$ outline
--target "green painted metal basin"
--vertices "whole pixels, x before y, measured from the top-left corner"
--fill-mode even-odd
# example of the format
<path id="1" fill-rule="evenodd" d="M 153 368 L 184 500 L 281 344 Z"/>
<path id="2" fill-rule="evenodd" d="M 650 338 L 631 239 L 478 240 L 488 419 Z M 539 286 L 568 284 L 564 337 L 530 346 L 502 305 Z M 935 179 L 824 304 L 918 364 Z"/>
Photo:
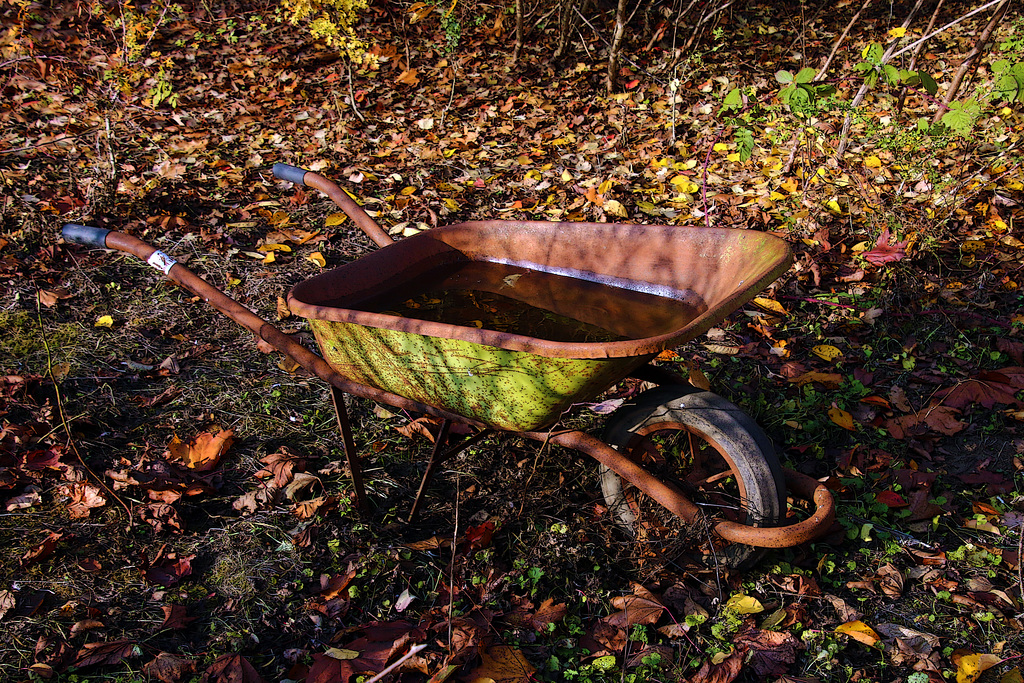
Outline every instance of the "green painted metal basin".
<path id="1" fill-rule="evenodd" d="M 791 255 L 785 241 L 757 231 L 612 224 L 486 221 L 464 223 L 423 232 L 297 285 L 288 296 L 292 312 L 307 318 L 326 361 L 346 378 L 505 430 L 534 431 L 552 425 L 571 404 L 591 399 L 660 352 L 696 338 L 762 290 L 789 266 Z M 430 318 L 413 308 L 389 310 L 405 299 L 409 307 L 440 300 L 452 289 L 464 293 L 486 313 L 512 302 L 491 320 Z M 543 318 L 580 323 L 564 336 L 559 325 L 545 327 Z M 516 330 L 516 317 L 542 320 L 540 326 Z"/>

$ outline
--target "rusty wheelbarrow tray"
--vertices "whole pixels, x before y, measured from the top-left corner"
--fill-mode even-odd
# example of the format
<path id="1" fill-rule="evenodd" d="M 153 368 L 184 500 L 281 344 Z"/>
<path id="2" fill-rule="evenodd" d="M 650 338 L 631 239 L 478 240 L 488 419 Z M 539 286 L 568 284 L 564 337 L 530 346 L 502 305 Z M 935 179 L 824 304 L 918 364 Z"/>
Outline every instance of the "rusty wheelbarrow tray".
<path id="1" fill-rule="evenodd" d="M 66 241 L 127 252 L 139 257 L 329 383 L 359 507 L 366 506 L 361 471 L 343 399 L 345 393 L 442 419 L 442 426 L 410 516 L 416 515 L 426 486 L 439 463 L 495 430 L 515 432 L 528 438 L 580 451 L 599 461 L 606 475 L 641 492 L 687 523 L 709 521 L 715 534 L 729 543 L 760 548 L 793 546 L 819 537 L 834 519 L 834 503 L 828 491 L 812 478 L 779 468 L 773 449 L 753 422 L 719 397 L 694 395 L 697 421 L 662 390 L 650 408 L 633 406 L 634 413 L 674 416 L 669 427 L 697 435 L 719 453 L 727 471 L 703 480 L 702 486 L 728 475 L 736 479 L 744 513 L 730 518 L 711 518 L 673 483 L 656 477 L 642 465 L 644 449 L 633 442 L 663 426 L 663 418 L 633 420 L 612 445 L 580 431 L 557 429 L 558 419 L 572 404 L 587 401 L 630 374 L 658 375 L 685 396 L 695 391 L 646 363 L 660 352 L 698 337 L 753 297 L 787 268 L 792 258 L 784 241 L 757 231 L 612 224 L 499 221 L 470 222 L 436 228 L 395 243 L 349 195 L 321 175 L 278 163 L 274 175 L 325 192 L 382 249 L 296 286 L 288 296 L 291 310 L 309 321 L 323 356 L 318 356 L 151 245 L 119 232 L 70 224 L 62 231 Z M 567 336 L 522 334 L 487 324 L 422 319 L 386 307 L 401 298 L 460 289 L 493 295 L 555 317 L 580 321 L 583 329 Z M 797 497 L 813 502 L 813 515 L 784 527 L 786 488 Z M 446 451 L 447 435 L 453 421 L 479 428 L 477 435 Z M 610 506 L 628 499 L 615 484 L 604 492 Z M 382 290 L 393 295 L 381 302 Z"/>

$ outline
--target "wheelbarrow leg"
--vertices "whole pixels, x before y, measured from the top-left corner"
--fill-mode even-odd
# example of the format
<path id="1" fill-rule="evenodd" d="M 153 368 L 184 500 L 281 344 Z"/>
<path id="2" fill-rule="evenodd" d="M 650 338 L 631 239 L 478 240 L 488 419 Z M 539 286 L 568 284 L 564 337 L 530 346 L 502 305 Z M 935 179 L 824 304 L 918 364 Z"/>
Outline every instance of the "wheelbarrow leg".
<path id="1" fill-rule="evenodd" d="M 478 443 L 491 434 L 493 430 L 483 429 L 450 449 L 441 452 L 446 444 L 452 421 L 447 419 L 442 422 L 441 429 L 435 443 L 433 450 L 407 521 L 411 524 L 418 515 L 426 489 L 440 464 L 449 458 Z"/>
<path id="2" fill-rule="evenodd" d="M 350 424 L 344 400 L 344 392 L 332 385 L 331 390 L 332 402 L 335 410 L 338 427 L 343 439 L 343 443 L 354 488 L 357 506 L 361 511 L 366 509 L 366 496 L 359 459 L 356 452 Z"/>
<path id="3" fill-rule="evenodd" d="M 434 444 L 429 462 L 423 476 L 417 493 L 408 517 L 408 522 L 413 522 L 418 515 L 425 490 L 433 476 L 437 466 L 439 465 L 443 458 L 442 453 L 447 441 L 452 422 L 446 418 L 442 423 Z"/>

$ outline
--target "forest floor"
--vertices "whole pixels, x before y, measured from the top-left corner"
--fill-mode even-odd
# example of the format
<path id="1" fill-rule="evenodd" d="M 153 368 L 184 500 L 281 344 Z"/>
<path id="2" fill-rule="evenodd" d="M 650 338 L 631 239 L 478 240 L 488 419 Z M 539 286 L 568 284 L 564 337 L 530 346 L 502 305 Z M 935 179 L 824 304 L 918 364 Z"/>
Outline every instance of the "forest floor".
<path id="1" fill-rule="evenodd" d="M 0 3 L 6 35 L 0 33 L 0 376 L 0 680 L 343 681 L 364 679 L 423 644 L 388 680 L 473 681 L 1021 681 L 1021 543 L 1024 520 L 1024 235 L 1021 103 L 996 97 L 999 59 L 1024 62 L 1024 23 L 1017 7 L 1006 16 L 944 125 L 928 125 L 939 104 L 924 90 L 877 83 L 858 107 L 850 106 L 875 43 L 905 45 L 924 34 L 920 17 L 904 36 L 888 5 L 868 9 L 821 83 L 794 76 L 821 63 L 861 3 L 838 3 L 814 15 L 804 4 L 764 3 L 721 15 L 688 53 L 677 52 L 639 19 L 616 94 L 605 95 L 601 41 L 594 37 L 555 63 L 550 30 L 535 19 L 521 60 L 511 62 L 510 15 L 479 3 L 424 14 L 424 4 L 370 6 L 359 28 L 372 58 L 354 68 L 304 30 L 242 4 L 164 6 Z M 313 339 L 284 302 L 294 284 L 374 251 L 370 242 L 323 196 L 272 177 L 275 161 L 306 167 L 342 183 L 397 238 L 468 219 L 555 220 L 749 228 L 787 239 L 796 261 L 777 281 L 699 339 L 655 361 L 741 406 L 770 436 L 784 465 L 826 483 L 838 505 L 838 521 L 821 540 L 771 552 L 744 570 L 690 560 L 704 540 L 683 538 L 670 554 L 629 538 L 608 514 L 594 461 L 512 435 L 493 435 L 444 465 L 432 484 L 420 520 L 404 523 L 429 451 L 430 421 L 358 399 L 348 407 L 365 468 L 371 510 L 358 512 L 326 386 L 136 258 L 64 243 L 63 223 L 86 223 L 144 238 L 306 344 Z M 986 20 L 984 13 L 930 39 L 917 64 L 944 89 Z M 630 378 L 581 407 L 565 423 L 600 435 L 609 410 L 646 387 Z M 938 16 L 939 27 L 973 8 L 953 1 Z M 848 146 L 837 154 L 849 116 Z"/>

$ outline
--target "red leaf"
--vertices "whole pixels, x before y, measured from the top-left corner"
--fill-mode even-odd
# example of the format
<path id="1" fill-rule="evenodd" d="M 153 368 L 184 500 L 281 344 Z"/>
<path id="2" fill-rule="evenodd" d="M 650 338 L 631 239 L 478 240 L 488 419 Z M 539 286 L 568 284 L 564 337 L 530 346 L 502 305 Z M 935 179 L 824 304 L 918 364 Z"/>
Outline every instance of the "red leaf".
<path id="1" fill-rule="evenodd" d="M 109 642 L 87 643 L 78 653 L 73 666 L 82 667 L 97 665 L 111 665 L 119 663 L 123 659 L 133 657 L 138 653 L 138 649 L 134 641 L 124 640 Z"/>
<path id="2" fill-rule="evenodd" d="M 265 683 L 249 662 L 239 654 L 228 654 L 220 657 L 207 668 L 200 679 L 200 683 Z"/>
<path id="3" fill-rule="evenodd" d="M 178 558 L 177 553 L 171 552 L 164 555 L 165 545 L 160 550 L 151 564 L 144 554 L 142 560 L 143 575 L 149 584 L 167 587 L 173 586 L 192 573 L 191 562 L 195 555 L 189 555 Z"/>
<path id="4" fill-rule="evenodd" d="M 353 667 L 352 660 L 340 660 L 321 653 L 313 654 L 314 661 L 305 679 L 305 683 L 347 683 L 357 673 Z"/>
<path id="5" fill-rule="evenodd" d="M 907 241 L 898 242 L 892 246 L 889 243 L 891 235 L 889 229 L 885 228 L 877 239 L 875 248 L 862 254 L 863 257 L 870 263 L 877 266 L 892 262 L 897 262 L 906 257 L 906 249 Z"/>
<path id="6" fill-rule="evenodd" d="M 56 547 L 57 542 L 64 534 L 50 531 L 41 544 L 26 552 L 22 559 L 21 563 L 23 568 L 47 558 L 53 552 Z"/>
<path id="7" fill-rule="evenodd" d="M 884 504 L 890 508 L 898 508 L 907 507 L 909 504 L 901 495 L 893 491 L 884 491 L 876 495 L 876 500 Z"/>
<path id="8" fill-rule="evenodd" d="M 165 629 L 179 630 L 186 628 L 188 624 L 197 619 L 197 617 L 191 617 L 187 616 L 187 607 L 182 605 L 163 605 L 162 609 L 164 613 L 164 620 L 160 628 Z"/>
<path id="9" fill-rule="evenodd" d="M 492 521 L 488 521 L 478 526 L 468 528 L 465 534 L 465 538 L 470 550 L 474 550 L 486 548 L 490 543 L 495 530 L 495 523 Z"/>

